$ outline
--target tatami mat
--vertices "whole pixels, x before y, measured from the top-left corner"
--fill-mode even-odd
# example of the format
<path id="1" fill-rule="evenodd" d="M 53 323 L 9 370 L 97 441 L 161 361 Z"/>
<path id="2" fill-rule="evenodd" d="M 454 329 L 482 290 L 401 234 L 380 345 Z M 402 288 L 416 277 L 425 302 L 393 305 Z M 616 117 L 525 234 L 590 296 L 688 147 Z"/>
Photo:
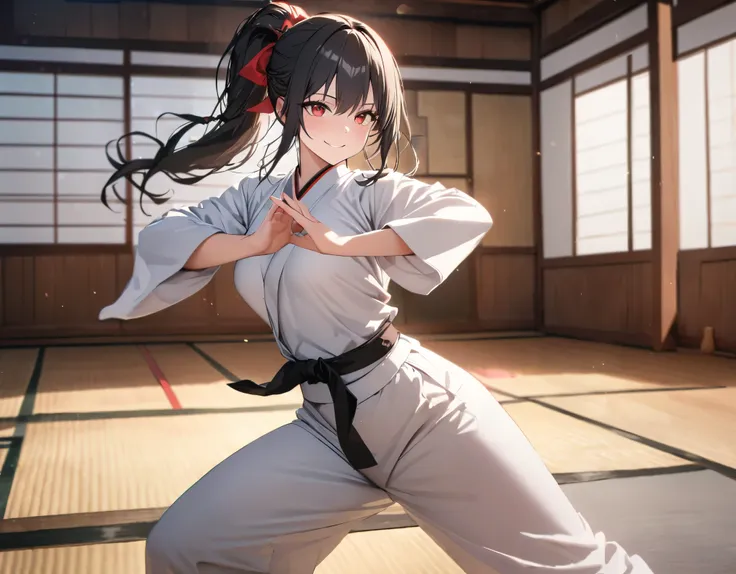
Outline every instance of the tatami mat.
<path id="1" fill-rule="evenodd" d="M 686 464 L 683 460 L 619 436 L 614 433 L 588 423 L 555 412 L 538 405 L 527 403 L 503 405 L 538 452 L 549 469 L 553 473 L 570 473 L 658 468 Z M 567 401 L 578 400 L 571 398 Z"/>
<path id="2" fill-rule="evenodd" d="M 240 342 L 236 343 L 201 343 L 197 345 L 199 349 L 237 377 L 250 380 L 261 384 L 271 381 L 285 361 L 274 342 Z M 230 394 L 241 395 L 238 399 L 239 405 L 288 405 L 301 404 L 303 399 L 300 389 L 296 388 L 288 393 L 269 397 L 261 397 L 249 396 L 230 389 Z"/>
<path id="3" fill-rule="evenodd" d="M 0 418 L 14 417 L 18 415 L 21 405 L 33 371 L 38 354 L 38 349 L 0 349 Z"/>
<path id="4" fill-rule="evenodd" d="M 0 574 L 145 574 L 145 542 L 105 544 L 4 552 L 0 552 Z"/>
<path id="5" fill-rule="evenodd" d="M 586 519 L 594 530 L 604 532 L 609 540 L 615 540 L 632 553 L 638 553 L 645 559 L 655 574 L 734 574 L 736 568 L 736 482 L 713 472 L 701 471 L 664 476 L 631 478 L 569 485 L 562 488 L 576 508 Z"/>
<path id="6" fill-rule="evenodd" d="M 400 529 L 354 533 L 347 536 L 336 549 L 316 570 L 314 574 L 463 574 L 462 570 L 419 528 Z"/>
<path id="7" fill-rule="evenodd" d="M 28 427 L 5 518 L 169 506 L 187 488 L 214 466 L 246 444 L 294 418 L 293 412 L 285 411 L 147 418 L 36 423 Z"/>
<path id="8" fill-rule="evenodd" d="M 133 345 L 122 346 L 62 347 L 47 349 L 35 404 L 34 413 L 44 413 L 110 411 L 171 408 L 159 384 L 148 367 L 138 347 Z"/>
<path id="9" fill-rule="evenodd" d="M 732 534 L 736 529 L 736 483 L 714 473 L 702 471 L 676 475 L 612 480 L 563 486 L 563 490 L 595 531 L 600 531 L 632 553 L 641 555 L 656 574 L 733 574 L 733 566 L 736 562 L 736 547 Z M 458 574 L 462 572 L 437 545 L 418 528 L 351 533 L 318 568 L 315 574 Z M 0 553 L 0 574 L 144 574 L 144 542 L 135 542 L 7 552 Z"/>
<path id="10" fill-rule="evenodd" d="M 390 530 L 353 533 L 347 536 L 316 570 L 316 574 L 462 574 L 462 570 L 422 531 L 416 527 Z M 0 574 L 109 574 L 145 574 L 144 541 L 134 543 L 104 544 L 85 546 L 16 551 L 0 553 Z"/>
<path id="11" fill-rule="evenodd" d="M 639 393 L 635 395 L 617 395 L 546 399 L 544 401 L 573 412 L 678 448 L 731 467 L 736 467 L 736 395 L 736 388 L 689 391 L 686 392 Z"/>
<path id="12" fill-rule="evenodd" d="M 246 444 L 294 418 L 292 410 L 278 410 L 268 412 L 172 417 L 37 423 L 28 428 L 6 516 L 13 517 L 158 507 L 168 506 L 184 490 L 213 466 Z M 512 404 L 505 407 L 537 449 L 552 472 L 566 473 L 651 468 L 682 464 L 681 460 L 618 436 L 610 432 L 533 404 Z"/>
<path id="13" fill-rule="evenodd" d="M 229 379 L 219 372 L 194 350 L 186 345 L 150 345 L 148 350 L 161 369 L 183 408 L 218 408 L 255 406 L 261 408 L 280 406 L 286 408 L 294 407 L 301 404 L 302 396 L 298 389 L 284 395 L 268 397 L 260 397 L 238 392 L 227 386 Z M 233 346 L 229 344 L 217 344 L 201 345 L 219 357 L 218 361 L 222 360 L 222 366 L 231 371 L 237 366 L 244 371 L 243 377 L 253 378 L 258 383 L 267 382 L 279 369 L 283 360 L 276 350 L 276 353 L 281 360 L 276 359 L 267 349 L 276 347 L 274 343 L 241 344 Z"/>
<path id="14" fill-rule="evenodd" d="M 548 337 L 543 338 L 485 341 L 429 341 L 426 346 L 444 357 L 473 372 L 481 379 L 501 391 L 506 391 L 519 396 L 651 389 L 677 387 L 736 385 L 736 362 L 721 358 L 679 353 L 656 353 L 638 349 Z M 491 376 L 484 376 L 484 372 L 490 372 Z"/>

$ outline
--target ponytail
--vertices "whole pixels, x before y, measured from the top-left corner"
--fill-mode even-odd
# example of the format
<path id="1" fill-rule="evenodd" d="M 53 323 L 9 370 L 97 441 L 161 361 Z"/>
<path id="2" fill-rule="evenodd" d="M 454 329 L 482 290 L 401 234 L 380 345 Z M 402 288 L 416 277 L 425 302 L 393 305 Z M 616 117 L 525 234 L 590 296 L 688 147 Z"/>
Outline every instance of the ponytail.
<path id="1" fill-rule="evenodd" d="M 218 77 L 223 62 L 228 59 L 225 86 L 218 96 L 218 101 L 210 118 L 189 114 L 165 113 L 158 117 L 173 116 L 185 122 L 165 142 L 145 132 L 136 131 L 123 135 L 115 142 L 109 142 L 106 147 L 107 158 L 115 170 L 101 191 L 101 201 L 108 208 L 107 194 L 109 187 L 120 201 L 126 202 L 116 188 L 116 183 L 123 178 L 140 192 L 139 203 L 142 212 L 145 196 L 159 206 L 169 200 L 168 194 L 154 193 L 147 188 L 151 178 L 158 173 L 163 173 L 176 183 L 192 185 L 213 174 L 237 169 L 247 162 L 255 153 L 261 130 L 260 113 L 271 110 L 276 97 L 272 94 L 266 95 L 266 82 L 248 73 L 242 74 L 248 64 L 276 42 L 284 30 L 307 16 L 298 9 L 279 3 L 272 3 L 256 12 L 241 23 L 219 62 L 217 70 Z M 144 138 L 157 146 L 158 150 L 152 158 L 126 159 L 125 142 L 132 137 Z M 186 134 L 193 128 L 202 125 L 206 126 L 205 134 L 195 142 L 177 147 Z M 280 158 L 278 152 L 272 163 L 272 169 Z M 111 155 L 109 147 L 115 143 L 115 154 Z M 235 156 L 245 153 L 241 160 L 235 162 Z"/>

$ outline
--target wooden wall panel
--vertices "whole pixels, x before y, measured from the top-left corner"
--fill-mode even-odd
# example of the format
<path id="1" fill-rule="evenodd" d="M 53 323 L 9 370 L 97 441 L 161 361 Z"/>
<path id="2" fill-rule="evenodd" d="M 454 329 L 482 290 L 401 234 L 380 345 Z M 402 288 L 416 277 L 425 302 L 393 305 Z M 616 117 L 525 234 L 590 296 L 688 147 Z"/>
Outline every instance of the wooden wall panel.
<path id="1" fill-rule="evenodd" d="M 97 321 L 98 312 L 102 307 L 115 299 L 117 294 L 115 260 L 113 255 L 73 255 L 71 256 L 39 256 L 33 258 L 34 280 L 32 291 L 34 298 L 34 308 L 33 325 L 38 326 L 57 326 L 63 329 L 83 325 L 94 333 L 115 330 L 115 326 Z"/>
<path id="2" fill-rule="evenodd" d="M 148 3 L 148 39 L 155 38 L 161 41 L 187 41 L 189 33 L 188 16 L 188 10 L 186 6 L 164 3 Z M 206 41 L 212 40 L 213 28 L 206 30 L 209 36 Z M 233 29 L 238 24 L 235 22 L 231 22 Z"/>
<path id="3" fill-rule="evenodd" d="M 611 0 L 558 0 L 542 12 L 542 36 L 546 37 L 558 31 L 567 25 L 587 11 L 595 6 L 603 3 L 604 1 L 611 2 Z"/>
<path id="4" fill-rule="evenodd" d="M 232 278 L 233 264 L 224 266 L 210 284 L 198 293 L 171 308 L 150 316 L 129 321 L 98 321 L 98 314 L 103 307 L 115 301 L 129 280 L 132 270 L 132 255 L 52 255 L 31 257 L 0 257 L 0 339 L 112 336 L 190 335 L 268 333 L 270 329 L 245 303 L 235 290 Z"/>
<path id="5" fill-rule="evenodd" d="M 480 324 L 489 329 L 533 329 L 535 324 L 534 309 L 536 256 L 532 254 L 507 254 L 481 253 L 479 258 L 478 281 L 478 312 Z"/>
<path id="6" fill-rule="evenodd" d="M 551 334 L 561 334 L 596 340 L 646 346 L 651 345 L 652 321 L 652 265 L 647 262 L 606 265 L 575 266 L 544 269 L 544 314 L 546 331 Z"/>
<path id="7" fill-rule="evenodd" d="M 252 12 L 252 8 L 232 6 L 215 6 L 150 2 L 84 3 L 59 0 L 10 0 L 15 2 L 15 30 L 18 34 L 35 36 L 150 40 L 157 41 L 209 43 L 224 45 L 230 41 L 238 24 Z M 396 18 L 358 17 L 378 32 L 397 56 L 421 56 L 430 57 L 529 60 L 531 52 L 531 33 L 529 28 L 477 26 L 412 19 L 403 20 Z"/>
<path id="8" fill-rule="evenodd" d="M 461 58 L 501 59 L 520 60 L 529 60 L 531 56 L 531 29 L 519 28 L 508 28 L 481 26 L 472 26 L 458 25 L 456 29 L 457 40 L 455 56 Z"/>
<path id="9" fill-rule="evenodd" d="M 14 327 L 33 324 L 34 316 L 34 302 L 35 297 L 34 284 L 34 262 L 32 257 L 9 257 L 3 259 L 3 291 L 4 325 Z"/>
<path id="10" fill-rule="evenodd" d="M 92 12 L 92 5 L 84 3 L 67 3 L 64 12 L 65 35 L 69 37 L 93 37 Z"/>
<path id="11" fill-rule="evenodd" d="M 717 350 L 736 353 L 736 296 L 736 247 L 704 250 L 685 251 L 679 253 L 678 272 L 679 293 L 677 333 L 679 346 L 698 348 L 700 344 L 705 327 L 713 327 Z"/>
<path id="12" fill-rule="evenodd" d="M 523 96 L 489 95 L 473 94 L 473 123 L 474 195 L 489 211 L 494 219 L 494 228 L 484 239 L 483 246 L 534 246 L 533 215 L 533 174 L 531 108 L 531 97 Z"/>
<path id="13" fill-rule="evenodd" d="M 427 171 L 431 174 L 467 174 L 467 149 L 465 103 L 465 94 L 460 91 L 420 91 L 418 95 L 418 101 L 417 110 L 418 116 L 426 118 L 427 124 L 427 142 L 428 152 Z"/>
<path id="14" fill-rule="evenodd" d="M 475 306 L 472 301 L 472 293 L 471 284 L 473 259 L 469 258 L 433 292 L 427 296 L 418 295 L 406 291 L 400 288 L 394 288 L 391 292 L 404 291 L 395 301 L 399 306 L 399 314 L 403 316 L 404 324 L 409 325 L 411 330 L 424 330 L 427 326 L 434 327 L 440 331 L 449 332 L 459 330 L 467 330 L 468 325 L 475 325 Z"/>
<path id="15" fill-rule="evenodd" d="M 144 40 L 149 39 L 150 33 L 150 14 L 149 5 L 141 2 L 123 2 L 118 4 L 119 10 L 120 37 L 125 39 Z"/>

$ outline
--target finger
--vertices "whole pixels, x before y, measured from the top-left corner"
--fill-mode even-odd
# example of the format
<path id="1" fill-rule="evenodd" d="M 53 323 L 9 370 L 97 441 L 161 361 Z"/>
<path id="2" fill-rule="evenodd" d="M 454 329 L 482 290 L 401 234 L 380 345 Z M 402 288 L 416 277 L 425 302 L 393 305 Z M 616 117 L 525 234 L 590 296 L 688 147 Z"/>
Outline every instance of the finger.
<path id="1" fill-rule="evenodd" d="M 307 224 L 311 221 L 298 211 L 291 207 L 281 200 L 271 197 L 270 199 L 276 204 L 284 210 L 286 214 L 287 214 L 301 225 L 306 228 L 305 222 Z"/>
<path id="2" fill-rule="evenodd" d="M 266 215 L 265 220 L 272 220 L 274 216 L 278 211 L 281 208 L 276 204 L 274 203 L 269 210 Z"/>
<path id="3" fill-rule="evenodd" d="M 288 205 L 302 214 L 306 216 L 310 215 L 308 210 L 306 206 L 301 202 L 289 196 L 284 195 L 283 198 Z"/>

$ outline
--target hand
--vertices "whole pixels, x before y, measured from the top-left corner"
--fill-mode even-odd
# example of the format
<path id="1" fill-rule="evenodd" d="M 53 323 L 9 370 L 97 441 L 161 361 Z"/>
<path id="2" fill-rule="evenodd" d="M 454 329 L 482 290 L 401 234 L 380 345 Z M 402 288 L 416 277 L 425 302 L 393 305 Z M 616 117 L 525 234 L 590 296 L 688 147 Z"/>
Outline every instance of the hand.
<path id="1" fill-rule="evenodd" d="M 298 232 L 297 226 L 301 227 L 308 235 L 304 236 L 291 235 L 290 243 L 300 247 L 325 254 L 339 255 L 345 240 L 313 217 L 305 205 L 299 201 L 282 194 L 281 199 L 271 196 L 271 200 L 275 206 L 284 211 L 287 216 L 291 218 L 295 227 L 294 232 Z"/>
<path id="2" fill-rule="evenodd" d="M 288 244 L 292 236 L 292 232 L 290 228 L 293 219 L 283 211 L 279 206 L 274 204 L 269 211 L 259 227 L 252 236 L 257 246 L 258 254 L 263 255 L 275 253 Z"/>

